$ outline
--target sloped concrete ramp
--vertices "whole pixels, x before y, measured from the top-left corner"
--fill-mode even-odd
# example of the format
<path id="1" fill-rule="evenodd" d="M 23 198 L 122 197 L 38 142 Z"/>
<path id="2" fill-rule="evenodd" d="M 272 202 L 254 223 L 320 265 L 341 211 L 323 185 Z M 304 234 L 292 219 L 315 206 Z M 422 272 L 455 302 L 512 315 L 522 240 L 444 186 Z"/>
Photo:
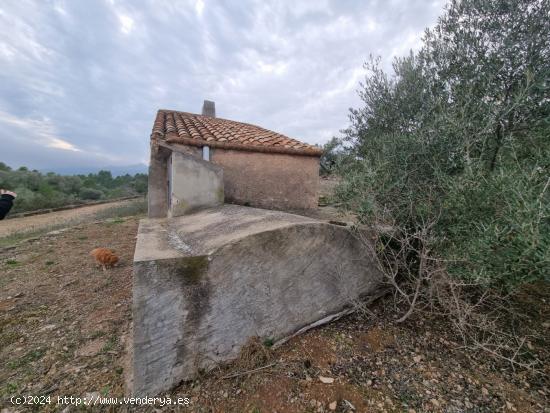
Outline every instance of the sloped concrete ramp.
<path id="1" fill-rule="evenodd" d="M 210 369 L 218 363 L 237 357 L 241 347 L 253 336 L 278 341 L 319 320 L 340 312 L 358 297 L 379 297 L 382 278 L 362 244 L 348 228 L 293 214 L 231 205 L 219 207 L 176 218 L 144 219 L 140 223 L 134 261 L 133 321 L 134 327 L 133 350 L 133 393 L 139 396 L 156 394 L 195 376 L 199 369 Z"/>

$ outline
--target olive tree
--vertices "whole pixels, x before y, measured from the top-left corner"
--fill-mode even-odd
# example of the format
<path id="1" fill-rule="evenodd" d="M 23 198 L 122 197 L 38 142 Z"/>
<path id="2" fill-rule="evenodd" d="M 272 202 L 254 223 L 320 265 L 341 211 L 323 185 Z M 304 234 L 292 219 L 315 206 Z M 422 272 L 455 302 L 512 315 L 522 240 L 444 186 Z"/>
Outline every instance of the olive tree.
<path id="1" fill-rule="evenodd" d="M 337 195 L 347 207 L 355 210 L 363 221 L 392 226 L 406 234 L 423 239 L 408 244 L 413 251 L 403 252 L 406 265 L 418 268 L 420 248 L 427 248 L 451 276 L 493 287 L 510 288 L 519 283 L 543 278 L 549 274 L 550 229 L 549 225 L 550 125 L 550 3 L 542 0 L 464 0 L 450 2 L 434 29 L 426 31 L 421 50 L 393 61 L 393 74 L 382 70 L 379 59 L 371 58 L 365 66 L 370 72 L 358 90 L 364 106 L 350 111 L 350 125 L 343 135 L 354 154 L 341 170 L 345 180 Z"/>

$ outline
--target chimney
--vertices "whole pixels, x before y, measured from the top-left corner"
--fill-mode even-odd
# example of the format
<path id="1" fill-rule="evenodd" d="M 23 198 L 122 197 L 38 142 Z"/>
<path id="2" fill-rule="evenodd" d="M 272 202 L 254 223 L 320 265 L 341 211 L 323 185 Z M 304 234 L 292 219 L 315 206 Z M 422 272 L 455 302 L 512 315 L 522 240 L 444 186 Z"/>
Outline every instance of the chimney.
<path id="1" fill-rule="evenodd" d="M 215 117 L 215 103 L 214 101 L 204 100 L 203 106 L 202 109 L 202 115 L 213 117 Z"/>

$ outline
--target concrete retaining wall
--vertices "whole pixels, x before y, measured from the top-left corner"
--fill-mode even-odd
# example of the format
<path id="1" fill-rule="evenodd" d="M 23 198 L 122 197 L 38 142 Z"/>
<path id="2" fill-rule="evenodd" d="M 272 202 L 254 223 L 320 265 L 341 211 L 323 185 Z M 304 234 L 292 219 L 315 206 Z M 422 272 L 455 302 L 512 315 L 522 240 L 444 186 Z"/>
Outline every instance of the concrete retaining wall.
<path id="1" fill-rule="evenodd" d="M 180 216 L 195 210 L 207 207 L 215 207 L 223 204 L 224 200 L 224 191 L 223 172 L 222 168 L 209 162 L 204 161 L 196 157 L 190 155 L 177 152 L 172 152 L 169 164 L 169 173 L 168 175 L 171 180 L 168 211 L 168 216 L 173 217 Z"/>
<path id="2" fill-rule="evenodd" d="M 358 297 L 375 297 L 379 295 L 382 279 L 366 249 L 348 228 L 334 225 L 295 215 L 232 205 L 225 206 L 175 218 L 141 220 L 134 259 L 133 308 L 134 337 L 133 346 L 133 388 L 135 396 L 152 395 L 171 388 L 183 380 L 192 379 L 200 369 L 210 369 L 218 363 L 234 358 L 249 338 L 254 336 L 277 341 L 318 320 L 339 312 Z"/>

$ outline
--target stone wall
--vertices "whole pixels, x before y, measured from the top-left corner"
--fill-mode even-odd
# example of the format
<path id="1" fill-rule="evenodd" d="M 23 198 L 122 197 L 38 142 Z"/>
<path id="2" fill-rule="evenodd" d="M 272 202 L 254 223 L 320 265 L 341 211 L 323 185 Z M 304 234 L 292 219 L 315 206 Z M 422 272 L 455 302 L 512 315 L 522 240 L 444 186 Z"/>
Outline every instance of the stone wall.
<path id="1" fill-rule="evenodd" d="M 148 192 L 147 196 L 148 202 L 148 218 L 157 218 L 166 217 L 168 212 L 168 172 L 167 161 L 171 154 L 170 150 L 165 148 L 152 146 L 151 151 L 148 178 Z"/>
<path id="2" fill-rule="evenodd" d="M 317 207 L 318 199 L 319 173 L 319 157 L 284 154 L 229 150 L 216 148 L 211 150 L 211 161 L 224 169 L 224 185 L 226 202 L 271 209 L 285 210 L 290 209 L 308 209 Z"/>
<path id="3" fill-rule="evenodd" d="M 295 210 L 316 208 L 318 204 L 319 176 L 319 158 L 314 156 L 230 150 L 218 148 L 210 148 L 210 161 L 203 161 L 201 148 L 182 145 L 173 145 L 175 151 L 162 147 L 157 151 L 151 153 L 151 163 L 149 171 L 149 218 L 178 216 L 198 208 L 218 205 L 225 200 L 225 202 L 276 210 Z M 223 175 L 223 182 L 220 186 L 218 177 Z"/>

